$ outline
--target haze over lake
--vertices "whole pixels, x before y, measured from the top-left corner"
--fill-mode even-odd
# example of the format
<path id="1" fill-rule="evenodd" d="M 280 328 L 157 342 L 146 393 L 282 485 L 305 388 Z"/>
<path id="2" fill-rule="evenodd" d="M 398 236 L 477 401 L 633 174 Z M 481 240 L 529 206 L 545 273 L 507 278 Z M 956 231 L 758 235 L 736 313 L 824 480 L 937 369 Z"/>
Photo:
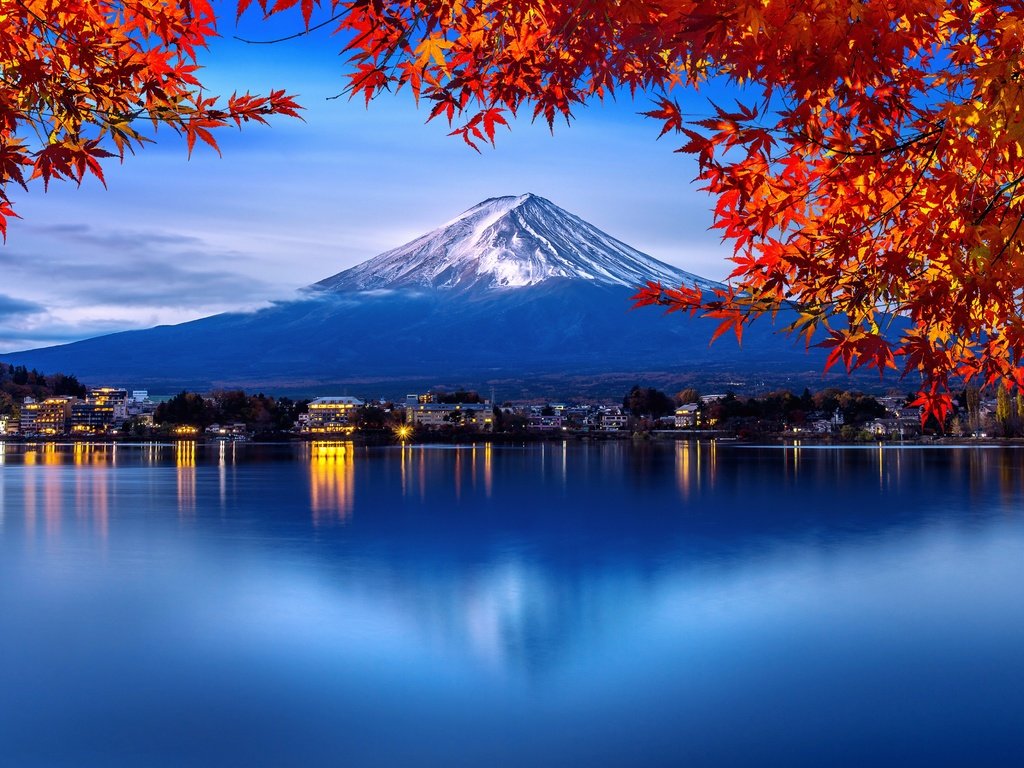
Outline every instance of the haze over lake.
<path id="1" fill-rule="evenodd" d="M 618 442 L 368 448 L 349 444 L 0 445 L 0 764 L 13 766 L 550 765 L 876 766 L 1017 765 L 1024 759 L 1024 600 L 1024 450 L 1015 448 L 757 447 L 711 442 L 646 443 Z"/>

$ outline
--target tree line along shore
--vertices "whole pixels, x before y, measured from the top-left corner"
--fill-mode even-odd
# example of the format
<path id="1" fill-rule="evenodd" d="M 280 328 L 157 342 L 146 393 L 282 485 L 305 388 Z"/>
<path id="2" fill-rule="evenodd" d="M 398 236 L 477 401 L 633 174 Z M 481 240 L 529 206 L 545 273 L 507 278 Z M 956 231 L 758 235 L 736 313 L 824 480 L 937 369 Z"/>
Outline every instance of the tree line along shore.
<path id="1" fill-rule="evenodd" d="M 112 387 L 90 388 L 68 373 L 46 374 L 0 363 L 0 437 L 9 440 L 60 439 L 158 440 L 165 439 L 356 439 L 379 442 L 393 441 L 458 440 L 468 436 L 522 440 L 572 436 L 590 439 L 641 437 L 715 436 L 741 439 L 790 438 L 841 442 L 949 438 L 1014 438 L 1024 436 L 1024 399 L 998 387 L 990 393 L 967 387 L 954 400 L 955 408 L 941 425 L 932 416 L 922 422 L 920 409 L 910 405 L 912 395 L 895 391 L 880 395 L 831 387 L 816 392 L 780 390 L 763 394 L 708 393 L 689 386 L 672 394 L 636 384 L 617 401 L 490 401 L 474 390 L 434 391 L 408 395 L 402 399 L 348 397 L 292 398 L 225 388 L 204 393 L 184 391 L 163 399 Z M 39 422 L 39 414 L 48 405 L 52 416 Z"/>

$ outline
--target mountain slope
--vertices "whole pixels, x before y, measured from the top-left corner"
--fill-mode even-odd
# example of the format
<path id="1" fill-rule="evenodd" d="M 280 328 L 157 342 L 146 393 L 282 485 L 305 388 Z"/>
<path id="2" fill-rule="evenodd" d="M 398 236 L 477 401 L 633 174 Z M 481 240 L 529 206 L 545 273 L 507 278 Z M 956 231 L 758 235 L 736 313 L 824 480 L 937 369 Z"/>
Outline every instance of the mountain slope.
<path id="1" fill-rule="evenodd" d="M 72 372 L 89 383 L 114 383 L 160 391 L 182 388 L 238 387 L 310 394 L 343 390 L 389 395 L 437 385 L 496 387 L 509 394 L 621 394 L 622 382 L 644 379 L 742 386 L 760 381 L 774 384 L 821 383 L 821 354 L 809 355 L 760 321 L 745 334 L 743 350 L 727 338 L 708 348 L 715 323 L 675 315 L 668 317 L 653 309 L 629 311 L 634 286 L 648 279 L 712 286 L 717 285 L 646 256 L 535 195 L 489 199 L 431 233 L 312 286 L 304 298 L 250 313 L 228 313 L 177 325 L 109 335 L 66 345 L 11 354 L 2 359 L 52 371 Z"/>
<path id="2" fill-rule="evenodd" d="M 419 288 L 467 290 L 532 286 L 553 278 L 571 278 L 602 285 L 637 286 L 648 280 L 660 280 L 669 284 L 698 283 L 707 288 L 719 285 L 678 269 L 645 255 L 533 193 L 516 197 L 502 197 L 485 200 L 439 228 L 401 246 L 317 283 L 318 288 L 337 291 L 367 290 L 387 288 Z"/>

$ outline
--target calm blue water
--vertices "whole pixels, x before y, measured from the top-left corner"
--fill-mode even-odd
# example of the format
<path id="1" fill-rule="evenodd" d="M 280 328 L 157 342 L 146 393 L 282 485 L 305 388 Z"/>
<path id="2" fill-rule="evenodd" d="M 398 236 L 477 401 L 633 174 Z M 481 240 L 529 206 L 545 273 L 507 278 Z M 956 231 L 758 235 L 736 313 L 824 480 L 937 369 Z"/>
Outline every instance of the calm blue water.
<path id="1" fill-rule="evenodd" d="M 761 448 L 708 444 L 365 448 L 349 445 L 181 445 L 171 446 L 0 446 L 0 766 L 607 766 L 1020 766 L 1024 762 L 1024 449 Z"/>

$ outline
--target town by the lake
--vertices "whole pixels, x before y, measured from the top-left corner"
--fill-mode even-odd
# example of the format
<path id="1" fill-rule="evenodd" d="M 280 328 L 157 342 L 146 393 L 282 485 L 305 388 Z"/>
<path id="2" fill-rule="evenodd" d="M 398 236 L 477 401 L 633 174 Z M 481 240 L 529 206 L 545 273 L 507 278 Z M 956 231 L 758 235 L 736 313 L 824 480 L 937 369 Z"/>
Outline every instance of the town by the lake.
<path id="1" fill-rule="evenodd" d="M 0 364 L 0 439 L 160 439 L 205 438 L 238 440 L 295 437 L 322 439 L 393 435 L 401 441 L 490 437 L 633 437 L 819 438 L 838 441 L 895 441 L 945 437 L 961 439 L 1016 437 L 1024 427 L 1024 401 L 1012 401 L 1004 391 L 983 398 L 979 391 L 965 389 L 943 424 L 922 417 L 922 408 L 913 406 L 913 394 L 872 395 L 830 388 L 813 393 L 806 387 L 800 395 L 784 390 L 755 395 L 702 393 L 690 386 L 670 395 L 652 387 L 633 386 L 618 402 L 543 401 L 497 402 L 493 392 L 486 396 L 470 389 L 407 394 L 399 399 L 338 395 L 295 399 L 285 396 L 249 395 L 238 389 L 150 396 L 150 391 L 113 386 L 85 387 L 73 375 L 47 375 Z"/>

